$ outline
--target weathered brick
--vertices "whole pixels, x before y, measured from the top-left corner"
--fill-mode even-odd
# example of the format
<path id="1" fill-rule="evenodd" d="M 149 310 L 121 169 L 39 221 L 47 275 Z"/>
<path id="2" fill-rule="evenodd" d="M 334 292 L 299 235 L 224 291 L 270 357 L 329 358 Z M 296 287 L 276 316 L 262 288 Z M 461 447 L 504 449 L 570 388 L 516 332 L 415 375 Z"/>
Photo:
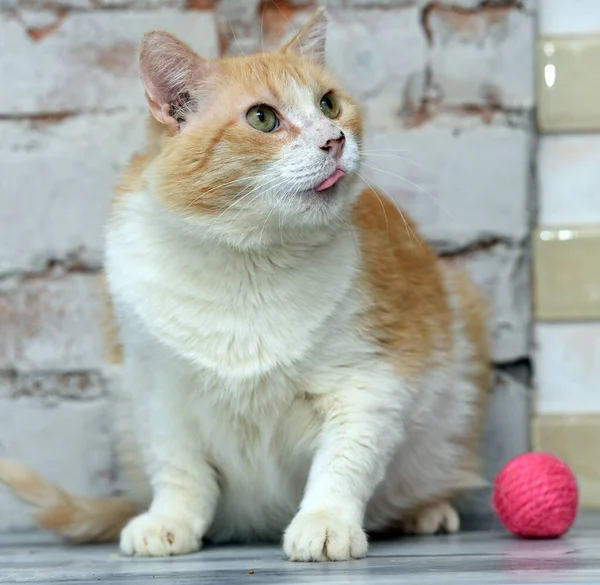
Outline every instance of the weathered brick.
<path id="1" fill-rule="evenodd" d="M 476 116 L 447 116 L 436 118 L 416 128 L 406 130 L 402 125 L 400 118 L 377 120 L 377 109 L 368 112 L 364 175 L 371 184 L 384 190 L 416 219 L 424 235 L 441 251 L 447 252 L 463 248 L 479 241 L 489 241 L 497 238 L 520 242 L 527 237 L 530 223 L 529 191 L 532 142 L 529 130 L 494 124 L 486 125 Z"/>
<path id="2" fill-rule="evenodd" d="M 444 260 L 466 270 L 483 295 L 488 304 L 492 359 L 495 363 L 502 364 L 527 359 L 531 351 L 531 336 L 530 325 L 531 321 L 529 263 L 529 254 L 518 245 L 510 246 L 503 244 L 497 244 Z"/>
<path id="3" fill-rule="evenodd" d="M 431 46 L 430 62 L 432 97 L 448 104 L 491 104 L 509 108 L 532 108 L 534 103 L 534 56 L 535 22 L 532 16 L 523 10 L 493 6 L 472 10 L 458 8 L 454 6 L 447 7 L 437 4 L 425 12 L 424 24 Z"/>
<path id="4" fill-rule="evenodd" d="M 74 254 L 83 262 L 93 266 L 99 266 L 102 254 L 104 225 L 113 188 L 123 167 L 132 153 L 143 145 L 145 113 L 140 110 L 110 115 L 76 116 L 57 121 L 44 120 L 0 122 L 0 175 L 2 179 L 0 190 L 0 207 L 4 210 L 0 219 L 0 272 L 33 271 L 42 269 L 50 259 L 63 260 Z"/>
<path id="5" fill-rule="evenodd" d="M 516 456 L 530 450 L 529 427 L 529 405 L 531 398 L 531 389 L 519 377 L 520 372 L 514 367 L 507 371 L 495 370 L 492 387 L 489 397 L 481 450 L 482 458 L 482 474 L 490 483 L 487 487 L 470 494 L 458 503 L 461 513 L 466 516 L 465 528 L 470 525 L 474 528 L 487 531 L 495 527 L 500 527 L 490 507 L 491 484 L 494 477 L 506 462 Z"/>
<path id="6" fill-rule="evenodd" d="M 129 12 L 109 11 L 64 13 L 53 15 L 55 27 L 45 34 L 31 36 L 31 29 L 41 26 L 49 27 L 48 15 L 34 12 L 6 13 L 0 16 L 0 85 L 0 114 L 13 114 L 66 112 L 90 109 L 112 109 L 144 106 L 144 98 L 139 79 L 137 63 L 139 44 L 144 32 L 151 29 L 165 29 L 178 35 L 204 56 L 213 57 L 217 55 L 217 37 L 212 13 L 205 11 L 180 12 L 176 11 Z"/>
<path id="7" fill-rule="evenodd" d="M 377 120 L 382 123 L 394 118 L 399 110 L 403 110 L 407 84 L 416 78 L 424 79 L 427 49 L 425 39 L 420 26 L 419 13 L 416 8 L 407 8 L 399 10 L 330 10 L 327 43 L 327 64 L 354 97 L 363 103 L 368 101 L 370 108 L 377 112 Z M 312 10 L 295 11 L 285 14 L 270 6 L 264 13 L 262 21 L 263 48 L 271 50 L 281 46 L 310 18 Z M 245 47 L 251 50 L 259 50 L 262 44 L 246 42 Z M 261 38 L 260 30 L 254 32 L 256 40 Z M 414 100 L 423 97 L 420 90 Z M 241 46 L 242 40 L 238 34 L 237 41 Z"/>
<path id="8" fill-rule="evenodd" d="M 399 10 L 372 9 L 366 10 L 330 9 L 327 43 L 327 59 L 328 65 L 352 94 L 361 101 L 370 100 L 373 108 L 378 110 L 381 120 L 395 116 L 398 110 L 402 109 L 408 82 L 416 77 L 424 81 L 427 47 L 420 23 L 420 13 L 416 7 L 400 7 Z M 219 5 L 218 20 L 222 47 L 225 53 L 235 55 L 264 50 L 275 50 L 285 44 L 303 25 L 312 15 L 314 8 L 295 9 L 270 3 L 259 5 L 258 0 L 227 0 Z M 421 99 L 423 94 L 420 90 L 416 99 Z M 319 2 L 325 5 L 332 4 L 327 2 Z"/>
<path id="9" fill-rule="evenodd" d="M 169 9 L 173 8 L 180 9 L 185 8 L 187 4 L 187 0 L 0 0 L 0 10 L 59 10 L 63 8 L 79 10 L 96 10 L 104 8 L 113 9 L 147 10 L 162 9 Z M 200 2 L 209 0 L 196 0 Z"/>
<path id="10" fill-rule="evenodd" d="M 39 370 L 66 372 L 92 370 L 100 370 L 104 365 L 102 280 L 100 275 L 78 274 L 70 274 L 60 277 L 52 278 L 36 277 L 0 289 L 0 321 L 2 325 L 2 335 L 0 339 L 0 368 L 28 372 Z"/>
<path id="11" fill-rule="evenodd" d="M 406 85 L 410 79 L 424 70 L 426 62 L 426 43 L 420 27 L 418 10 L 414 7 L 400 10 L 340 10 L 331 13 L 331 26 L 327 42 L 328 63 L 350 92 L 362 102 L 368 100 L 371 108 L 379 112 L 378 117 L 381 122 L 393 120 L 398 110 L 402 108 Z"/>
<path id="12" fill-rule="evenodd" d="M 490 315 L 490 325 L 492 337 L 492 360 L 497 363 L 507 363 L 528 358 L 531 351 L 531 336 L 530 277 L 529 272 L 530 256 L 528 251 L 517 245 L 509 246 L 499 244 L 487 250 L 480 250 L 467 255 L 463 260 L 465 268 L 488 300 Z"/>
<path id="13" fill-rule="evenodd" d="M 106 495 L 111 492 L 113 484 L 113 460 L 110 436 L 110 409 L 105 401 L 77 402 L 65 402 L 49 407 L 35 398 L 20 398 L 15 400 L 0 399 L 0 456 L 12 458 L 31 466 L 39 472 L 72 492 L 87 495 Z M 0 485 L 0 530 L 11 529 L 27 529 L 33 526 L 30 514 Z"/>
<path id="14" fill-rule="evenodd" d="M 345 2 L 344 6 L 350 8 L 357 7 L 386 8 L 392 8 L 396 9 L 416 5 L 416 0 L 342 0 Z"/>
<path id="15" fill-rule="evenodd" d="M 531 397 L 531 390 L 524 381 L 519 379 L 517 368 L 511 368 L 507 371 L 496 371 L 492 391 L 488 405 L 487 422 L 484 438 L 484 448 L 483 446 L 485 473 L 487 478 L 492 479 L 507 461 L 526 451 L 530 448 L 529 404 Z"/>
<path id="16" fill-rule="evenodd" d="M 433 4 L 470 9 L 481 9 L 491 5 L 517 8 L 531 13 L 535 12 L 537 9 L 538 0 L 491 0 L 491 2 L 484 2 L 480 0 L 417 0 L 418 5 L 424 9 Z"/>
<path id="17" fill-rule="evenodd" d="M 530 225 L 529 167 L 532 154 L 532 129 L 527 126 L 527 109 L 532 106 L 531 59 L 533 42 L 531 13 L 536 0 L 496 2 L 502 9 L 474 0 L 201 0 L 0 0 L 0 9 L 13 8 L 0 17 L 0 117 L 35 118 L 0 122 L 0 206 L 0 434 L 0 454 L 23 460 L 77 493 L 105 494 L 114 486 L 108 406 L 104 401 L 110 386 L 120 383 L 119 367 L 107 369 L 103 349 L 99 276 L 88 273 L 101 265 L 103 228 L 112 187 L 130 154 L 142 146 L 144 101 L 137 70 L 137 48 L 143 31 L 154 28 L 169 29 L 206 56 L 278 48 L 305 22 L 317 5 L 328 6 L 331 21 L 328 48 L 329 64 L 364 106 L 366 135 L 365 176 L 380 185 L 415 216 L 424 234 L 437 248 L 465 266 L 490 302 L 494 362 L 504 363 L 530 356 L 528 250 L 524 245 Z M 484 451 L 488 478 L 505 459 L 527 448 L 528 390 L 511 372 L 496 372 Z M 0 495 L 0 528 L 28 528 L 32 522 L 4 491 Z M 155 11 L 187 6 L 192 12 Z M 490 509 L 482 499 L 477 513 Z M 511 109 L 510 116 L 498 113 L 503 108 Z"/>
<path id="18" fill-rule="evenodd" d="M 76 372 L 60 373 L 44 372 L 22 373 L 14 371 L 0 373 L 0 399 L 28 397 L 42 398 L 46 403 L 51 404 L 57 400 L 72 399 L 90 400 L 99 398 L 107 394 L 109 385 L 107 379 L 100 372 Z"/>

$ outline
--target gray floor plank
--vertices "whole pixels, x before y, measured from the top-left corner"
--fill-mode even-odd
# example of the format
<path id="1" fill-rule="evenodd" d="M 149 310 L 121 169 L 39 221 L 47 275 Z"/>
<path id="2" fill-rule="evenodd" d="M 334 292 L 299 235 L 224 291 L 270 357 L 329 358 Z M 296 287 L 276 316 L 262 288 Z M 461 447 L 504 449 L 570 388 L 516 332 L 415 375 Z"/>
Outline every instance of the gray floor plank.
<path id="1" fill-rule="evenodd" d="M 527 585 L 531 583 L 558 585 L 585 583 L 600 583 L 600 521 L 583 522 L 566 538 L 553 541 L 519 541 L 498 531 L 464 533 L 460 535 L 410 539 L 406 538 L 373 542 L 368 559 L 345 563 L 319 564 L 298 564 L 285 561 L 279 547 L 209 547 L 195 555 L 165 559 L 133 559 L 120 557 L 116 546 L 93 546 L 75 547 L 65 546 L 41 533 L 0 535 L 0 584 L 34 583 L 38 584 L 87 585 L 106 583 L 121 585 L 149 584 L 196 585 L 220 583 L 231 585 L 256 583 L 261 585 L 319 583 L 342 585 L 365 583 L 372 585 L 472 585 Z"/>

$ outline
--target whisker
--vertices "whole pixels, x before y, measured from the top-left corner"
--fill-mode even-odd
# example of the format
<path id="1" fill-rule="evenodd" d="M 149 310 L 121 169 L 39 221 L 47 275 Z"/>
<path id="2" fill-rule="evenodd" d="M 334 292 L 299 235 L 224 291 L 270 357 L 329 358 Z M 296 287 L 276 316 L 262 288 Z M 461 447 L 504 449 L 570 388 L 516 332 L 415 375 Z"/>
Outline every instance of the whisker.
<path id="1" fill-rule="evenodd" d="M 250 192 L 245 194 L 240 198 L 236 198 L 228 204 L 222 206 L 219 210 L 218 214 L 210 225 L 209 229 L 213 227 L 225 213 L 231 209 L 237 202 L 242 201 L 246 197 L 256 191 L 257 187 L 254 187 Z"/>
<path id="2" fill-rule="evenodd" d="M 356 229 L 343 219 L 338 213 L 334 211 L 335 216 L 338 218 L 340 222 L 348 228 L 351 233 L 357 255 L 357 257 L 361 258 L 361 251 L 360 247 L 356 238 Z"/>
<path id="3" fill-rule="evenodd" d="M 296 28 L 285 14 L 281 9 L 276 0 L 271 0 L 272 4 L 273 4 L 288 23 L 294 34 L 295 36 L 298 32 L 298 29 Z M 302 46 L 300 45 L 301 56 L 302 54 Z"/>
<path id="4" fill-rule="evenodd" d="M 395 158 L 406 162 L 428 173 L 434 174 L 433 173 L 420 164 L 405 157 L 400 156 L 396 154 L 379 153 L 371 152 L 363 152 L 361 153 L 365 156 L 376 156 L 384 158 Z"/>
<path id="5" fill-rule="evenodd" d="M 455 219 L 453 215 L 443 206 L 441 204 L 433 194 L 419 185 L 402 176 L 369 164 L 363 163 L 364 166 L 394 177 L 399 179 L 409 184 L 427 195 L 445 212 L 453 219 Z"/>
<path id="6" fill-rule="evenodd" d="M 187 205 L 185 209 L 186 210 L 193 205 L 212 192 L 219 189 L 232 185 L 240 183 L 246 183 L 253 180 L 257 178 L 256 175 L 249 175 L 221 184 L 219 184 L 205 192 L 202 193 L 196 198 Z"/>
<path id="7" fill-rule="evenodd" d="M 269 220 L 269 219 L 274 211 L 275 211 L 276 207 L 275 205 L 272 205 L 271 209 L 266 218 L 263 224 L 263 226 L 259 235 L 259 241 L 263 242 L 262 241 L 262 237 L 265 229 Z"/>
<path id="8" fill-rule="evenodd" d="M 216 191 L 218 189 L 226 187 L 234 184 L 247 182 L 254 177 L 242 177 L 244 178 L 237 179 L 223 184 L 219 184 L 205 192 L 200 193 L 200 195 L 193 200 L 185 207 L 183 211 L 187 211 L 191 207 L 197 203 L 202 199 L 212 192 Z"/>
<path id="9" fill-rule="evenodd" d="M 371 179 L 376 186 L 385 193 L 385 194 L 395 207 L 402 219 L 404 223 L 409 239 L 412 245 L 412 241 L 410 235 L 412 234 L 417 242 L 421 246 L 422 250 L 426 248 L 412 229 L 410 225 L 406 220 L 406 218 L 401 208 L 394 199 L 382 186 L 372 179 Z"/>
<path id="10" fill-rule="evenodd" d="M 389 226 L 387 214 L 385 207 L 378 193 L 373 188 L 369 183 L 361 174 L 357 172 L 358 176 L 364 181 L 377 198 L 380 204 L 384 214 L 386 225 L 386 231 L 389 238 Z"/>
<path id="11" fill-rule="evenodd" d="M 282 248 L 285 248 L 285 246 L 283 234 L 282 222 L 283 218 L 283 214 L 281 212 L 279 215 L 279 226 L 280 236 Z"/>
<path id="12" fill-rule="evenodd" d="M 246 60 L 248 58 L 247 57 L 242 48 L 238 40 L 233 27 L 231 21 L 229 17 L 227 17 L 228 22 L 233 36 L 239 50 L 242 55 Z"/>
<path id="13" fill-rule="evenodd" d="M 252 194 L 258 190 L 262 189 L 267 186 L 274 183 L 278 180 L 278 177 L 275 177 L 266 183 L 262 183 L 256 186 L 246 193 L 241 197 L 236 198 L 231 202 L 227 206 L 224 210 L 222 210 L 209 227 L 212 228 L 219 219 L 233 207 L 241 202 Z M 254 198 L 240 209 L 236 215 L 232 220 L 233 222 L 245 208 L 263 194 L 263 191 L 260 191 Z"/>
<path id="14" fill-rule="evenodd" d="M 380 149 L 365 149 L 361 152 L 392 152 L 405 153 L 409 152 L 407 150 L 392 148 L 384 148 Z"/>
<path id="15" fill-rule="evenodd" d="M 264 18 L 265 12 L 266 10 L 264 4 L 261 11 L 260 30 L 261 52 L 263 53 L 265 52 L 264 43 Z"/>
<path id="16" fill-rule="evenodd" d="M 264 195 L 268 191 L 272 188 L 272 185 L 278 181 L 280 177 L 274 177 L 266 182 L 259 185 L 249 193 L 242 198 L 235 201 L 234 203 L 239 203 L 244 198 L 248 196 L 258 189 L 261 189 L 257 195 L 256 195 L 248 202 L 241 208 L 231 221 L 235 221 L 242 212 L 245 209 L 260 197 Z M 261 190 L 267 187 L 266 191 Z"/>

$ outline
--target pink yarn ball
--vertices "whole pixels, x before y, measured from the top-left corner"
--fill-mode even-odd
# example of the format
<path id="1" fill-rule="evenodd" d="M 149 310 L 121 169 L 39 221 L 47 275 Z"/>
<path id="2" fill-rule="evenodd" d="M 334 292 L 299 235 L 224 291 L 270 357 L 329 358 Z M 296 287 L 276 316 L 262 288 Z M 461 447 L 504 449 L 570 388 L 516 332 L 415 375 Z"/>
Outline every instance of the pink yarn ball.
<path id="1" fill-rule="evenodd" d="M 492 506 L 505 528 L 514 535 L 529 539 L 557 538 L 565 534 L 574 522 L 578 507 L 578 492 L 576 480 L 569 466 L 553 455 L 547 453 L 529 452 L 514 458 L 505 465 L 495 478 L 492 495 Z"/>

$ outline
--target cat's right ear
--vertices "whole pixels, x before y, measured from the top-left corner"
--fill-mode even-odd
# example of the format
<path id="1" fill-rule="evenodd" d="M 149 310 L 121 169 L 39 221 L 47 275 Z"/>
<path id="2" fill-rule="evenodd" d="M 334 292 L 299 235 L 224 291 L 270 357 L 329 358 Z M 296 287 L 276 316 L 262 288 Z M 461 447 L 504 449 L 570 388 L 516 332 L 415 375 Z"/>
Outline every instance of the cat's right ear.
<path id="1" fill-rule="evenodd" d="M 193 112 L 197 105 L 195 96 L 199 87 L 206 79 L 214 74 L 215 66 L 195 53 L 191 48 L 171 34 L 163 31 L 152 31 L 145 34 L 142 41 L 140 57 L 140 72 L 147 99 L 152 115 L 161 123 L 167 126 L 171 133 L 175 133 L 184 121 L 187 113 Z"/>

